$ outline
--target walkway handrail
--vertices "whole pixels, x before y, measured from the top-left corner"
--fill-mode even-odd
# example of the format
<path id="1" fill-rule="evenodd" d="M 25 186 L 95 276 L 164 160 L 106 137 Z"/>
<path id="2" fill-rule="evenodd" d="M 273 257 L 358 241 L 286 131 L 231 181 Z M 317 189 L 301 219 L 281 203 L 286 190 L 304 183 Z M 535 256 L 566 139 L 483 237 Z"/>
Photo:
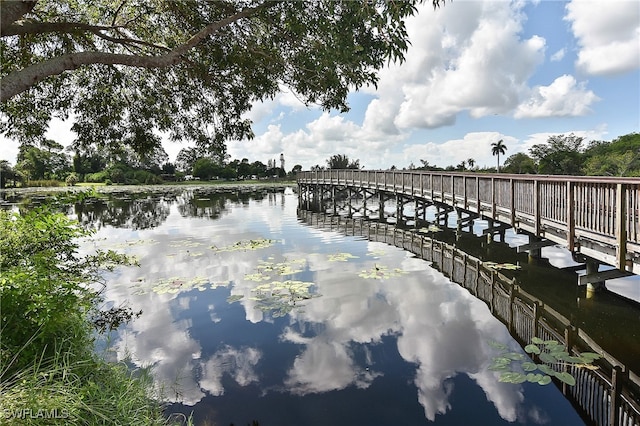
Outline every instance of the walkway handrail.
<path id="1" fill-rule="evenodd" d="M 572 252 L 579 252 L 626 271 L 640 273 L 640 178 L 534 175 L 435 172 L 427 171 L 387 171 L 346 169 L 299 172 L 297 176 L 298 183 L 327 185 L 350 186 L 393 192 L 407 196 L 420 197 L 435 203 L 441 203 L 476 214 L 482 217 L 506 223 L 514 227 L 563 245 Z"/>

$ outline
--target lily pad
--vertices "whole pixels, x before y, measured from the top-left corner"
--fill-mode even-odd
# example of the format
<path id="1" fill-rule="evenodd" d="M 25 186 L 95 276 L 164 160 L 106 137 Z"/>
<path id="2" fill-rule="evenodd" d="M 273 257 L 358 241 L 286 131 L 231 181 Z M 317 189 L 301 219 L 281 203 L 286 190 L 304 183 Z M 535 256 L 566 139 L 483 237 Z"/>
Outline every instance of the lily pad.
<path id="1" fill-rule="evenodd" d="M 507 263 L 486 262 L 482 263 L 488 268 L 496 270 L 518 270 L 522 268 L 518 265 Z"/>
<path id="2" fill-rule="evenodd" d="M 527 379 L 527 375 L 521 373 L 510 371 L 512 372 L 506 372 L 500 375 L 499 381 L 502 382 L 518 384 L 523 383 L 528 380 Z"/>
<path id="3" fill-rule="evenodd" d="M 337 253 L 335 254 L 329 254 L 328 257 L 328 261 L 333 262 L 338 261 L 345 262 L 349 260 L 350 259 L 354 259 L 359 257 L 348 253 Z"/>
<path id="4" fill-rule="evenodd" d="M 540 354 L 541 352 L 540 348 L 537 345 L 533 344 L 529 344 L 524 347 L 525 352 L 533 354 Z"/>
<path id="5" fill-rule="evenodd" d="M 299 281 L 288 280 L 286 281 L 276 281 L 261 284 L 252 290 L 253 295 L 249 299 L 256 302 L 255 308 L 265 312 L 270 312 L 273 317 L 281 317 L 287 314 L 297 306 L 301 306 L 298 303 L 321 295 L 311 293 L 311 288 L 315 283 Z"/>
<path id="6" fill-rule="evenodd" d="M 575 378 L 569 373 L 567 372 L 557 372 L 555 375 L 558 379 L 567 384 L 571 386 L 575 386 L 576 382 Z"/>
<path id="7" fill-rule="evenodd" d="M 359 276 L 363 278 L 372 279 L 384 279 L 388 278 L 395 277 L 407 274 L 407 272 L 399 268 L 390 269 L 383 265 L 379 265 L 375 264 L 370 270 L 362 270 Z"/>
<path id="8" fill-rule="evenodd" d="M 242 240 L 230 245 L 222 247 L 213 246 L 210 248 L 217 252 L 224 252 L 243 251 L 256 250 L 269 247 L 275 244 L 276 240 L 260 238 L 258 239 Z"/>

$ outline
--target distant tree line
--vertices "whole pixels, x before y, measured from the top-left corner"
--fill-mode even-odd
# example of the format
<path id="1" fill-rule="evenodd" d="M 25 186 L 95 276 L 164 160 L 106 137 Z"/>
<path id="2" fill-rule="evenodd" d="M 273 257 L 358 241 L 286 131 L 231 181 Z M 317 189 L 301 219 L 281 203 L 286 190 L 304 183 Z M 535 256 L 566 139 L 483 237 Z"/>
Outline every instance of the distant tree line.
<path id="1" fill-rule="evenodd" d="M 52 140 L 46 139 L 39 144 L 22 144 L 19 149 L 15 167 L 5 160 L 0 161 L 0 188 L 22 186 L 56 186 L 65 183 L 71 185 L 81 182 L 116 184 L 156 184 L 168 181 L 191 179 L 207 180 L 218 179 L 235 180 L 291 177 L 297 171 L 303 170 L 301 165 L 295 165 L 289 173 L 276 165 L 276 160 L 269 161 L 267 165 L 259 161 L 250 162 L 247 158 L 229 161 L 228 155 L 219 151 L 208 152 L 198 148 L 185 148 L 180 151 L 175 163 L 169 162 L 168 153 L 160 146 L 154 146 L 142 155 L 124 144 L 109 150 L 99 149 L 94 146 L 71 146 L 66 149 L 60 144 Z"/>
<path id="2" fill-rule="evenodd" d="M 422 164 L 418 166 L 411 164 L 407 169 L 416 170 L 445 171 L 469 171 L 490 173 L 533 174 L 567 175 L 606 176 L 635 177 L 640 175 L 640 133 L 631 133 L 609 141 L 592 141 L 586 144 L 583 138 L 574 134 L 564 135 L 557 135 L 549 137 L 546 143 L 537 144 L 531 147 L 527 153 L 521 152 L 513 154 L 505 160 L 503 166 L 500 166 L 499 155 L 504 155 L 508 149 L 502 140 L 492 144 L 491 150 L 493 155 L 498 157 L 497 167 L 478 168 L 474 159 L 470 158 L 455 165 L 450 165 L 443 168 L 432 165 L 426 160 L 420 160 Z M 395 165 L 390 168 L 395 169 Z"/>
<path id="3" fill-rule="evenodd" d="M 21 144 L 16 163 L 13 167 L 6 161 L 0 161 L 0 187 L 24 185 L 36 185 L 40 182 L 97 182 L 125 184 L 154 184 L 169 180 L 182 180 L 186 178 L 239 180 L 292 177 L 303 168 L 297 164 L 288 172 L 277 166 L 275 159 L 264 163 L 243 158 L 229 161 L 227 154 L 218 150 L 210 151 L 197 147 L 181 149 L 174 164 L 168 161 L 168 156 L 162 147 L 154 147 L 144 154 L 140 154 L 125 145 L 107 151 L 86 146 L 81 149 L 73 146 L 65 149 L 53 140 L 46 139 L 38 144 Z M 492 144 L 492 154 L 498 157 L 497 167 L 477 168 L 475 159 L 471 158 L 443 168 L 429 164 L 428 160 L 420 160 L 420 165 L 409 164 L 408 170 L 495 172 L 522 174 L 579 175 L 598 176 L 640 176 L 640 133 L 631 133 L 609 141 L 592 141 L 585 145 L 584 138 L 574 134 L 550 136 L 546 142 L 532 146 L 527 153 L 521 152 L 509 156 L 500 168 L 499 155 L 505 155 L 507 148 L 502 139 Z M 310 170 L 339 169 L 358 169 L 362 167 L 359 159 L 350 159 L 346 154 L 335 154 L 328 158 L 325 165 L 313 165 Z M 396 170 L 397 166 L 393 165 L 389 169 Z"/>

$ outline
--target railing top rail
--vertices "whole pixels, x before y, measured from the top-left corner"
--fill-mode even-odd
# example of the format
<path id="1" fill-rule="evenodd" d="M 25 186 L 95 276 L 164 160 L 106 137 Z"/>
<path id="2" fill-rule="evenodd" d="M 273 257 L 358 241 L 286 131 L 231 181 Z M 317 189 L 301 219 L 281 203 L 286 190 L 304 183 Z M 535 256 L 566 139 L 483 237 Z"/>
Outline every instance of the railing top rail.
<path id="1" fill-rule="evenodd" d="M 600 176 L 589 176 L 555 175 L 523 174 L 488 173 L 468 172 L 448 172 L 413 170 L 374 170 L 334 169 L 318 171 L 332 174 L 345 171 L 356 172 L 411 174 L 441 176 L 468 177 L 476 177 L 490 179 L 533 181 L 575 182 L 585 183 L 632 184 L 640 184 L 640 177 L 622 177 Z M 309 173 L 315 173 L 315 171 L 304 171 L 299 173 L 302 175 Z"/>

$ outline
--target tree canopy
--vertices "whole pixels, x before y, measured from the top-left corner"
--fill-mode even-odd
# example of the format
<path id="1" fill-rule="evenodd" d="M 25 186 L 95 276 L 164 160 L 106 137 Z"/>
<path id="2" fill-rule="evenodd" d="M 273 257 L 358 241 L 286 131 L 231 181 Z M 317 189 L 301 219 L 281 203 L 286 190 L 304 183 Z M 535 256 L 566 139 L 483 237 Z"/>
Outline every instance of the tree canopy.
<path id="1" fill-rule="evenodd" d="M 140 153 L 152 150 L 160 143 L 156 132 L 165 132 L 172 141 L 190 140 L 223 152 L 226 140 L 252 138 L 251 122 L 243 116 L 255 101 L 273 97 L 283 87 L 287 87 L 308 104 L 318 104 L 325 109 L 347 110 L 346 97 L 350 90 L 377 83 L 376 71 L 389 61 L 402 60 L 408 44 L 405 19 L 416 12 L 418 1 L 354 0 L 312 1 L 231 0 L 204 1 L 196 0 L 98 0 L 20 1 L 0 0 L 0 44 L 1 52 L 0 85 L 2 116 L 0 131 L 10 138 L 22 141 L 42 140 L 51 117 L 74 120 L 73 131 L 77 133 L 76 145 L 126 145 Z M 435 8 L 445 0 L 431 0 Z"/>
<path id="2" fill-rule="evenodd" d="M 343 154 L 336 154 L 327 159 L 327 165 L 329 169 L 360 169 L 359 159 L 354 160 L 350 160 L 348 156 Z"/>

